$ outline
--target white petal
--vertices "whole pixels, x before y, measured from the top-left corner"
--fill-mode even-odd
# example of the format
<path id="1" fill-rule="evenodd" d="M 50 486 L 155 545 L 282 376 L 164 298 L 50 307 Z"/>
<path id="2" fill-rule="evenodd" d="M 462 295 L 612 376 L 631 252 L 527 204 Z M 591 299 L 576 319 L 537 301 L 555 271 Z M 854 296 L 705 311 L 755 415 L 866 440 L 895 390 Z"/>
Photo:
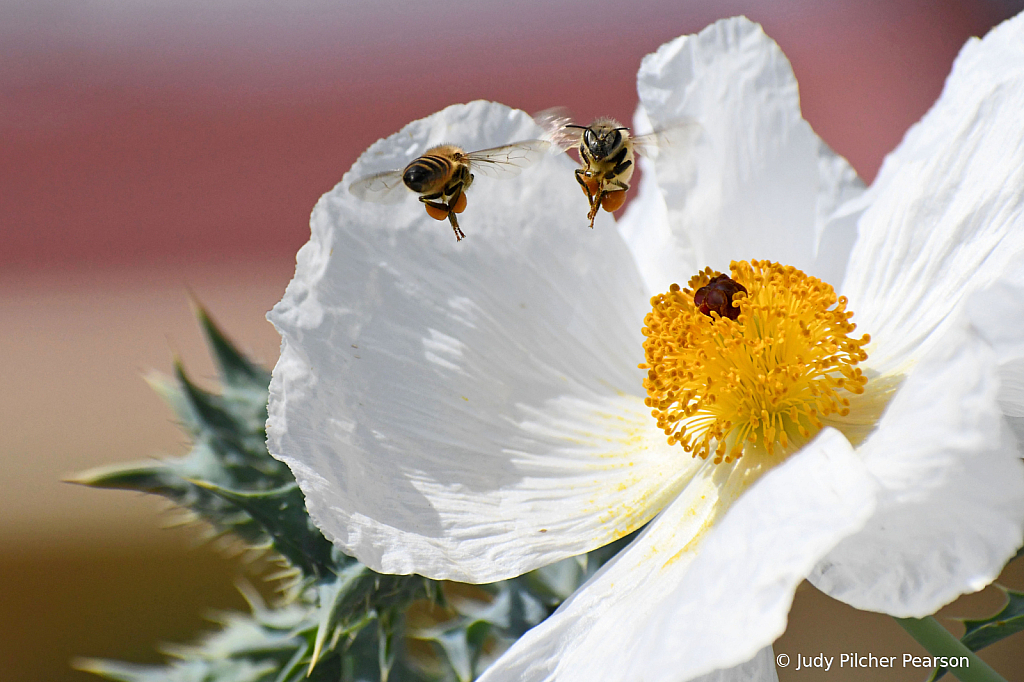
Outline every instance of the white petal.
<path id="1" fill-rule="evenodd" d="M 999 403 L 1007 423 L 1016 438 L 1020 454 L 1024 457 L 1024 359 L 1019 358 L 1014 361 L 999 365 L 1000 384 Z"/>
<path id="2" fill-rule="evenodd" d="M 628 251 L 614 228 L 587 229 L 580 215 L 580 193 L 567 158 L 550 157 L 511 180 L 477 179 L 469 191 L 469 207 L 460 219 L 467 237 L 457 245 L 448 224 L 431 220 L 412 194 L 402 205 L 382 206 L 359 201 L 346 190 L 351 179 L 403 164 L 433 144 L 446 140 L 477 150 L 539 135 L 529 116 L 496 104 L 479 102 L 449 108 L 371 147 L 340 185 L 321 199 L 312 216 L 312 239 L 299 253 L 295 279 L 270 317 L 282 335 L 282 352 L 271 387 L 268 439 L 271 452 L 293 467 L 311 514 L 329 539 L 376 570 L 470 581 L 495 581 L 600 546 L 645 523 L 688 476 L 687 458 L 650 430 L 651 417 L 642 402 L 642 317 L 647 299 Z"/>
<path id="3" fill-rule="evenodd" d="M 637 262 L 648 293 L 652 295 L 666 291 L 669 284 L 685 279 L 703 268 L 690 260 L 690 255 L 682 249 L 673 235 L 664 198 L 658 185 L 654 163 L 648 159 L 641 158 L 637 161 L 641 170 L 640 182 L 637 193 L 616 225 Z M 634 130 L 639 134 L 650 132 L 651 126 L 643 107 L 638 107 L 634 120 Z"/>
<path id="4" fill-rule="evenodd" d="M 1024 257 L 1018 257 L 1010 265 L 1007 272 L 993 285 L 971 295 L 965 305 L 968 317 L 984 339 L 993 349 L 996 355 L 1000 385 L 997 399 L 1007 421 L 1016 436 L 1019 448 L 1024 452 Z"/>
<path id="5" fill-rule="evenodd" d="M 554 614 L 519 640 L 486 674 L 481 682 L 610 679 L 679 682 L 765 656 L 762 650 L 783 632 L 795 588 L 814 564 L 843 537 L 859 528 L 873 509 L 874 485 L 847 441 L 840 433 L 827 428 L 809 446 L 746 490 L 744 459 L 733 465 L 706 464 L 681 494 L 634 543 L 607 565 Z"/>
<path id="6" fill-rule="evenodd" d="M 859 233 L 842 290 L 850 299 L 859 327 L 872 334 L 871 365 L 882 371 L 903 368 L 906 361 L 922 355 L 954 318 L 952 314 L 965 295 L 993 281 L 1024 248 L 1024 126 L 1020 125 L 1024 104 L 1024 14 L 993 29 L 984 40 L 971 39 L 963 48 L 938 102 L 886 160 L 873 187 L 860 203 L 871 204 L 859 222 Z"/>
<path id="7" fill-rule="evenodd" d="M 1012 362 L 1024 356 L 1024 255 L 1018 255 L 1009 265 L 1006 272 L 992 285 L 967 297 L 965 309 L 968 318 L 984 340 L 995 352 L 997 362 L 1001 364 Z M 1019 395 L 1017 402 L 1024 404 L 1024 395 Z"/>
<path id="8" fill-rule="evenodd" d="M 960 595 L 981 589 L 994 579 L 1024 539 L 1024 470 L 1015 441 L 1003 421 L 997 399 L 999 384 L 995 353 L 961 318 L 961 327 L 954 327 L 906 379 L 873 434 L 859 449 L 867 468 L 881 484 L 878 509 L 862 531 L 846 539 L 819 564 L 809 579 L 821 590 L 860 609 L 913 618 L 930 614 Z"/>
<path id="9" fill-rule="evenodd" d="M 835 208 L 863 192 L 863 186 L 847 162 L 830 151 L 801 116 L 797 86 L 789 63 L 775 42 L 764 35 L 761 27 L 742 17 L 719 21 L 697 35 L 678 38 L 645 58 L 638 75 L 640 100 L 655 128 L 669 127 L 682 120 L 695 120 L 702 129 L 690 149 L 670 149 L 656 158 L 656 178 L 666 202 L 672 241 L 659 245 L 660 258 L 651 263 L 637 258 L 651 289 L 663 292 L 671 282 L 682 282 L 707 264 L 726 273 L 731 259 L 770 259 L 792 265 L 832 283 L 840 282 L 854 234 L 855 215 L 830 219 Z"/>

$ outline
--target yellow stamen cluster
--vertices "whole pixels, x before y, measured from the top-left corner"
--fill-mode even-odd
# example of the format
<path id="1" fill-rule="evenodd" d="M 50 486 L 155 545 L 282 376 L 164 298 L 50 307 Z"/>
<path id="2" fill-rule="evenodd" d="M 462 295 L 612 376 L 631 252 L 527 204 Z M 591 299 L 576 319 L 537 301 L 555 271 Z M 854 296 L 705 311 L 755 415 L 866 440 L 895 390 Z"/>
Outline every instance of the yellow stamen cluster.
<path id="1" fill-rule="evenodd" d="M 792 442 L 805 442 L 823 426 L 820 417 L 832 414 L 846 415 L 849 411 L 847 393 L 863 393 L 867 379 L 856 364 L 868 357 L 862 348 L 871 340 L 867 334 L 856 340 L 848 336 L 855 330 L 845 297 L 837 297 L 831 286 L 794 268 L 766 261 L 734 262 L 730 266 L 733 280 L 746 287 L 731 299 L 740 311 L 736 320 L 721 317 L 717 312 L 702 314 L 694 305 L 694 293 L 718 274 L 709 268 L 690 279 L 686 290 L 673 283 L 668 292 L 651 298 L 652 312 L 645 317 L 645 363 L 638 366 L 648 370 L 646 403 L 671 444 L 677 443 L 694 456 L 728 462 L 740 457 L 748 444 L 761 447 L 772 456 L 778 444 L 785 452 Z"/>

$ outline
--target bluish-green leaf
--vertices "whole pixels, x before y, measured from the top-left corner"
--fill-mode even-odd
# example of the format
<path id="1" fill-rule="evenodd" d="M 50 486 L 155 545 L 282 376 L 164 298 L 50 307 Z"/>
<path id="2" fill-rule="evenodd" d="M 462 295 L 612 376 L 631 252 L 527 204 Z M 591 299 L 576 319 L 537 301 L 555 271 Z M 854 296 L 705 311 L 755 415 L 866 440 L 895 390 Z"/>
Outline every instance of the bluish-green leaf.
<path id="1" fill-rule="evenodd" d="M 198 660 L 180 661 L 168 666 L 139 665 L 101 659 L 80 659 L 73 662 L 74 667 L 80 670 L 93 673 L 118 682 L 271 682 L 276 668 L 272 663 L 257 663 L 246 660 Z"/>
<path id="2" fill-rule="evenodd" d="M 1004 606 L 999 612 L 988 618 L 976 620 L 964 620 L 965 634 L 961 641 L 973 651 L 977 651 L 1024 629 L 1024 592 L 1007 589 L 997 585 L 1003 592 L 1006 598 Z"/>
<path id="3" fill-rule="evenodd" d="M 992 616 L 982 619 L 962 619 L 966 632 L 960 641 L 969 649 L 975 652 L 1008 637 L 1024 630 L 1024 592 L 1012 590 L 996 585 L 1004 594 L 1006 600 L 1002 609 Z M 928 681 L 936 680 L 944 676 L 949 671 L 945 668 L 937 668 Z"/>
<path id="4" fill-rule="evenodd" d="M 304 497 L 295 482 L 274 490 L 251 492 L 237 491 L 219 487 L 209 482 L 192 480 L 194 484 L 236 505 L 247 513 L 255 522 L 259 524 L 272 541 L 274 549 L 309 576 L 324 577 L 333 574 L 333 566 L 331 561 L 332 545 L 312 522 L 306 511 Z"/>
<path id="5" fill-rule="evenodd" d="M 215 357 L 221 378 L 226 387 L 254 390 L 265 392 L 270 382 L 270 373 L 250 361 L 237 348 L 223 333 L 204 308 L 196 302 L 195 311 L 204 333 L 209 347 Z"/>

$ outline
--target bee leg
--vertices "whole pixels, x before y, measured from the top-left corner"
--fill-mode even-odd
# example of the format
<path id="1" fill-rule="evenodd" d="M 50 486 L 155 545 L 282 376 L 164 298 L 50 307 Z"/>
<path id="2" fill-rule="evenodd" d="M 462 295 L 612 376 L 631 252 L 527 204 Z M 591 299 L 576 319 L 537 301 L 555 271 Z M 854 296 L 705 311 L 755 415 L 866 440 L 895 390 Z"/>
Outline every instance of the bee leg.
<path id="1" fill-rule="evenodd" d="M 594 222 L 602 201 L 606 193 L 604 190 L 600 190 L 594 198 L 591 208 L 588 214 L 589 226 L 592 230 L 594 227 Z"/>
<path id="2" fill-rule="evenodd" d="M 577 169 L 575 172 L 575 176 L 578 182 L 584 191 L 588 198 L 588 202 L 592 205 L 594 204 L 594 194 L 591 190 L 590 184 L 594 182 L 591 178 L 591 183 L 587 183 L 587 178 L 585 178 L 583 169 Z"/>
<path id="3" fill-rule="evenodd" d="M 465 236 L 458 224 L 456 216 L 456 212 L 465 209 L 464 190 L 472 180 L 472 174 L 466 173 L 468 180 L 461 180 L 454 183 L 450 187 L 445 189 L 445 194 L 448 198 L 447 209 L 447 216 L 451 224 L 457 240 L 457 242 L 462 240 Z M 460 207 L 460 199 L 462 200 Z"/>
<path id="4" fill-rule="evenodd" d="M 584 169 L 580 168 L 575 170 L 575 177 L 587 196 L 589 201 L 592 203 L 592 199 L 593 200 L 591 191 L 583 175 Z"/>
<path id="5" fill-rule="evenodd" d="M 449 211 L 449 204 L 444 203 L 423 198 L 419 198 L 421 202 L 433 208 L 445 211 L 445 212 Z"/>
<path id="6" fill-rule="evenodd" d="M 457 242 L 461 241 L 465 236 L 460 228 L 454 211 L 449 211 L 448 218 L 453 228 L 456 238 Z"/>
<path id="7" fill-rule="evenodd" d="M 593 223 L 600 205 L 600 192 L 596 199 L 584 177 L 584 171 L 582 168 L 575 171 L 575 176 L 578 182 L 581 186 L 586 194 L 590 205 L 590 209 L 588 213 L 588 219 L 590 222 L 590 227 L 593 228 Z"/>
<path id="8" fill-rule="evenodd" d="M 465 209 L 466 201 L 462 186 L 459 187 L 449 199 L 449 207 L 448 218 L 451 224 L 457 240 L 457 242 L 461 241 L 465 236 L 458 224 L 456 216 L 456 211 L 461 211 Z"/>
<path id="9" fill-rule="evenodd" d="M 443 220 L 446 215 L 454 230 L 457 241 L 461 241 L 465 236 L 458 224 L 454 209 L 457 201 L 457 197 L 450 203 L 444 203 L 430 200 L 424 197 L 420 197 L 420 201 L 429 207 L 445 215 L 435 215 L 439 220 Z"/>
<path id="10" fill-rule="evenodd" d="M 426 211 L 428 215 L 436 220 L 441 221 L 446 219 L 451 208 L 447 204 L 432 200 L 435 198 L 439 198 L 435 196 L 431 198 L 421 197 L 419 199 L 425 206 Z"/>

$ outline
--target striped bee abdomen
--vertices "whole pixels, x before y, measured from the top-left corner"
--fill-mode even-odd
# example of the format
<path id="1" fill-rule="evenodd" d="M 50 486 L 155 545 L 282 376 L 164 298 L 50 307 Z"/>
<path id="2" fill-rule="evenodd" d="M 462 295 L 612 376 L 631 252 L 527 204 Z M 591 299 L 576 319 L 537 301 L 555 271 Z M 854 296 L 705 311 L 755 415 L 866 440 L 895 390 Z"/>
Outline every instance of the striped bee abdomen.
<path id="1" fill-rule="evenodd" d="M 437 155 L 426 155 L 418 158 L 408 165 L 403 174 L 403 182 L 411 190 L 418 193 L 425 193 L 430 192 L 438 186 L 443 184 L 452 173 L 455 165 L 453 161 L 443 156 Z"/>

